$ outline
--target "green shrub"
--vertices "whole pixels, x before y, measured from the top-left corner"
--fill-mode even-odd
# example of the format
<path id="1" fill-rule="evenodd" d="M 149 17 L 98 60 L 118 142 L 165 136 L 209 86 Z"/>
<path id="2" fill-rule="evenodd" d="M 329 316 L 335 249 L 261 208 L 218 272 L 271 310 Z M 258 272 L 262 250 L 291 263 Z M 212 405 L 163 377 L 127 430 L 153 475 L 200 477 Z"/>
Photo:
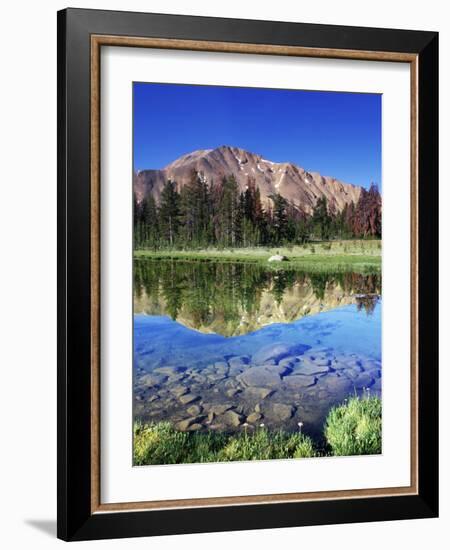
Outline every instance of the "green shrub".
<path id="1" fill-rule="evenodd" d="M 134 429 L 134 465 L 192 463 L 247 460 L 255 460 L 312 457 L 316 455 L 311 439 L 303 434 L 259 429 L 251 433 L 243 433 L 228 435 L 211 431 L 198 433 L 194 432 L 181 432 L 174 429 L 170 423 L 166 422 L 148 424 L 136 423 Z"/>
<path id="2" fill-rule="evenodd" d="M 348 402 L 331 410 L 328 415 L 325 426 L 325 436 L 333 455 L 342 456 L 369 454 L 381 454 L 382 411 L 380 398 L 376 397 L 351 397 Z"/>

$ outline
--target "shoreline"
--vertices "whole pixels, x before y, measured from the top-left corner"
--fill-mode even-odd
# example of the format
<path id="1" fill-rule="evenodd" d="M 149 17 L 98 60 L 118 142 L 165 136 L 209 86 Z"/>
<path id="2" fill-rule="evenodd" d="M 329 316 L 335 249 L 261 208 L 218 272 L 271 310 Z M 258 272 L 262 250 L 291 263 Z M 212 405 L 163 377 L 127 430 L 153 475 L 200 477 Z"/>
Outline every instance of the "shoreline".
<path id="1" fill-rule="evenodd" d="M 210 430 L 203 432 L 198 431 L 195 422 L 181 431 L 167 421 L 157 422 L 142 422 L 135 419 L 133 430 L 133 466 L 141 466 L 171 464 L 185 464 L 277 459 L 322 458 L 336 456 L 377 455 L 381 453 L 381 401 L 379 397 L 364 394 L 363 396 L 352 396 L 331 408 L 324 421 L 320 439 L 312 437 L 302 430 L 303 423 L 299 423 L 295 431 L 286 431 L 282 429 L 270 430 L 262 422 L 258 425 L 244 424 L 242 430 L 233 433 Z"/>
<path id="2" fill-rule="evenodd" d="M 133 259 L 170 260 L 216 262 L 233 262 L 258 264 L 270 270 L 294 270 L 317 271 L 350 271 L 364 273 L 381 272 L 381 258 L 382 240 L 353 240 L 351 241 L 335 241 L 311 243 L 289 247 L 268 248 L 264 247 L 224 249 L 208 248 L 193 250 L 172 249 L 158 250 L 142 249 L 134 250 Z M 287 261 L 269 262 L 269 258 L 277 253 L 287 257 Z"/>

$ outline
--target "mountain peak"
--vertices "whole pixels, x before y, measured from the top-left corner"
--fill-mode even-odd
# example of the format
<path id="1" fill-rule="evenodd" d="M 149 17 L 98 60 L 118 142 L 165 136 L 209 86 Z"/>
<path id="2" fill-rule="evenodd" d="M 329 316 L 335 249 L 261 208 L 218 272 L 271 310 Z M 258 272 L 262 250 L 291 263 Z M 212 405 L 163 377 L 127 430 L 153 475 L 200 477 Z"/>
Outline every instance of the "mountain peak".
<path id="1" fill-rule="evenodd" d="M 235 154 L 246 154 L 258 156 L 259 155 L 257 155 L 237 146 L 227 145 L 222 145 L 213 150 L 222 151 L 229 151 Z"/>
<path id="2" fill-rule="evenodd" d="M 241 191 L 247 188 L 249 179 L 253 179 L 260 191 L 262 201 L 268 206 L 271 202 L 270 196 L 278 193 L 290 202 L 294 207 L 307 213 L 311 213 L 318 199 L 325 196 L 331 206 L 340 212 L 346 204 L 358 201 L 361 191 L 361 187 L 342 182 L 331 177 L 323 176 L 316 172 L 308 172 L 291 162 L 275 162 L 264 158 L 260 155 L 232 145 L 222 145 L 213 149 L 202 149 L 187 153 L 178 158 L 161 170 L 143 170 L 135 174 L 134 187 L 138 200 L 142 200 L 150 192 L 158 201 L 165 182 L 169 179 L 176 182 L 179 189 L 189 181 L 193 170 L 202 173 L 208 183 L 219 182 L 225 176 L 234 175 Z"/>

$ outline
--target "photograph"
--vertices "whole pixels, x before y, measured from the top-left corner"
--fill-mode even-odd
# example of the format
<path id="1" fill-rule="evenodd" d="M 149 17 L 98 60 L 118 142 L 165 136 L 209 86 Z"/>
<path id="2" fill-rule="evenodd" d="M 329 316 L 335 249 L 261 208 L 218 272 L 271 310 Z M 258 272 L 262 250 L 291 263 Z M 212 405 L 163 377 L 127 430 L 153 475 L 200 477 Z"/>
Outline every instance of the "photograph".
<path id="1" fill-rule="evenodd" d="M 133 106 L 133 173 L 128 184 L 133 205 L 133 315 L 133 466 L 285 459 L 327 459 L 334 456 L 379 455 L 382 451 L 382 94 L 307 90 L 136 82 L 132 82 Z"/>
<path id="2" fill-rule="evenodd" d="M 57 538 L 72 541 L 209 533 L 234 533 L 308 526 L 312 545 L 319 526 L 349 524 L 347 540 L 361 540 L 355 529 L 377 522 L 438 517 L 439 402 L 438 397 L 438 118 L 439 34 L 428 19 L 409 17 L 397 9 L 401 26 L 393 24 L 391 4 L 376 22 L 332 5 L 326 19 L 312 7 L 309 15 L 272 8 L 273 19 L 254 19 L 252 10 L 224 13 L 201 9 L 187 15 L 182 4 L 178 13 L 69 8 L 58 10 L 57 25 L 57 430 Z M 25 222 L 22 239 L 13 239 L 14 247 L 34 234 Z M 41 244 L 26 250 L 41 256 Z"/>

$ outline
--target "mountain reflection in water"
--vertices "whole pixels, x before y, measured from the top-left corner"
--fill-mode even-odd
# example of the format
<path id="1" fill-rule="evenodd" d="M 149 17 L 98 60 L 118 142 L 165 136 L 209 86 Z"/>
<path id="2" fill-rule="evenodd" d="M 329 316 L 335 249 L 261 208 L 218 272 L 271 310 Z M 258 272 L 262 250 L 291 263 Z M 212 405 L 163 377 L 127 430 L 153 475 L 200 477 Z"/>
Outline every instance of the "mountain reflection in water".
<path id="1" fill-rule="evenodd" d="M 372 313 L 381 294 L 381 274 L 339 273 L 307 273 L 290 269 L 269 270 L 258 264 L 245 263 L 166 260 L 134 260 L 134 314 L 165 315 L 187 327 L 203 332 L 232 336 L 247 334 L 273 323 L 290 323 L 303 317 L 331 310 L 338 307 L 355 304 L 358 310 L 364 310 L 368 315 Z"/>
<path id="2" fill-rule="evenodd" d="M 256 264 L 158 260 L 136 260 L 134 266 L 134 412 L 135 420 L 156 422 L 169 421 L 179 430 L 238 432 L 246 426 L 253 430 L 262 422 L 269 429 L 297 430 L 300 421 L 305 432 L 320 441 L 324 421 L 330 409 L 352 395 L 381 395 L 381 276 L 376 274 L 336 273 L 305 273 L 288 269 L 270 270 Z"/>

